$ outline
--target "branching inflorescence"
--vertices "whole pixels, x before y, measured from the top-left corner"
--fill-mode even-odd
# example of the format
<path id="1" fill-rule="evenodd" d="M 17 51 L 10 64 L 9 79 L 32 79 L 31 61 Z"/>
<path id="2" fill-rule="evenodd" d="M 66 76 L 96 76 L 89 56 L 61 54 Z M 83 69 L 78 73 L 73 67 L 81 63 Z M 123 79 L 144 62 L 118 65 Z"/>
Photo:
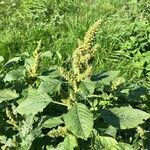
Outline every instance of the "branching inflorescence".
<path id="1" fill-rule="evenodd" d="M 37 71 L 39 66 L 40 58 L 40 52 L 39 51 L 41 47 L 41 39 L 38 43 L 38 44 L 34 52 L 33 53 L 34 61 L 32 65 L 28 70 L 29 73 L 31 77 L 36 77 L 37 75 Z"/>
<path id="2" fill-rule="evenodd" d="M 73 93 L 76 93 L 78 88 L 78 83 L 79 83 L 83 80 L 91 75 L 92 70 L 92 66 L 90 61 L 93 57 L 97 46 L 98 45 L 94 44 L 95 35 L 101 23 L 101 20 L 99 20 L 92 26 L 91 26 L 85 35 L 85 36 L 82 42 L 79 43 L 77 48 L 74 51 L 72 57 L 72 67 L 68 72 L 65 68 L 61 68 L 60 71 L 63 77 L 72 85 Z"/>

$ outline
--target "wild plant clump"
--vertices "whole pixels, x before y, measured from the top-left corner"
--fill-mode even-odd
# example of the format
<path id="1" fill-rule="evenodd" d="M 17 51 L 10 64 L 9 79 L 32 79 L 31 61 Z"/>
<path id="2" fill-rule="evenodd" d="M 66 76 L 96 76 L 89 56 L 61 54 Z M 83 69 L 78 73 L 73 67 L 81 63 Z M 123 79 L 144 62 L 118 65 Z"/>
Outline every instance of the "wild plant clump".
<path id="1" fill-rule="evenodd" d="M 47 68 L 42 67 L 43 62 L 48 59 L 49 61 L 54 58 L 56 54 L 61 57 L 59 53 L 54 54 L 50 57 L 51 51 L 42 52 L 42 40 L 39 41 L 35 50 L 31 55 L 27 52 L 22 53 L 9 60 L 8 62 L 4 63 L 4 59 L 1 58 L 0 85 L 1 83 L 0 92 L 0 120 L 0 145 L 2 150 L 6 150 L 10 149 L 15 150 L 33 150 L 37 149 L 46 150 L 74 150 L 78 149 L 95 150 L 106 149 L 110 150 L 131 149 L 129 150 L 140 149 L 148 149 L 149 133 L 149 120 L 150 116 L 148 100 L 149 96 L 149 90 L 148 88 L 135 85 L 128 85 L 123 77 L 120 76 L 120 71 L 115 71 L 101 72 L 96 74 L 92 72 L 93 66 L 94 54 L 97 48 L 97 44 L 95 44 L 95 35 L 103 21 L 99 20 L 91 26 L 85 35 L 83 41 L 80 41 L 77 48 L 73 52 L 71 60 L 71 64 L 69 68 L 56 65 L 52 65 Z M 139 94 L 139 90 L 143 92 Z"/>

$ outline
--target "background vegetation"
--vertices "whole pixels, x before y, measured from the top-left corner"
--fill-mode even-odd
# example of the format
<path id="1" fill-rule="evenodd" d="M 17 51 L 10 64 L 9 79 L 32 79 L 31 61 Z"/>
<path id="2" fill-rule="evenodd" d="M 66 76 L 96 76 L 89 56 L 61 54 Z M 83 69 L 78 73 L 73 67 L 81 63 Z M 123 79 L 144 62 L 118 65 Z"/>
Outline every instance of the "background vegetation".
<path id="1" fill-rule="evenodd" d="M 98 19 L 100 18 L 104 20 L 102 25 L 97 35 L 97 42 L 100 46 L 97 52 L 97 61 L 95 65 L 96 70 L 105 70 L 118 69 L 130 80 L 134 80 L 141 76 L 141 72 L 146 69 L 143 60 L 144 55 L 149 55 L 148 49 L 149 47 L 149 14 L 150 8 L 148 0 L 131 0 L 127 1 L 121 0 L 103 1 L 97 0 L 85 0 L 81 1 L 77 0 L 66 0 L 61 1 L 57 0 L 45 0 L 41 1 L 37 0 L 34 1 L 30 0 L 7 0 L 3 1 L 1 0 L 0 9 L 1 22 L 0 23 L 1 32 L 0 41 L 0 55 L 4 56 L 7 60 L 18 53 L 26 51 L 31 53 L 35 48 L 38 40 L 42 40 L 42 51 L 50 50 L 52 52 L 63 55 L 70 55 L 77 44 L 76 40 L 82 38 L 85 32 L 90 25 Z M 62 63 L 57 58 L 55 63 Z M 148 58 L 144 59 L 148 61 Z"/>
<path id="2" fill-rule="evenodd" d="M 10 72 L 8 71 L 17 69 L 18 66 L 11 66 L 9 62 L 15 62 L 24 63 L 25 59 L 30 56 L 36 48 L 39 41 L 41 40 L 41 48 L 40 50 L 43 54 L 44 59 L 42 61 L 40 65 L 40 72 L 46 73 L 46 71 L 51 69 L 50 65 L 54 68 L 58 66 L 66 66 L 70 62 L 73 51 L 78 46 L 78 39 L 82 40 L 85 33 L 92 24 L 99 19 L 101 19 L 102 23 L 96 35 L 96 42 L 98 46 L 95 56 L 95 61 L 93 62 L 94 74 L 100 74 L 107 71 L 119 71 L 116 76 L 120 76 L 124 78 L 125 82 L 123 86 L 124 89 L 123 94 L 129 94 L 125 99 L 129 100 L 126 105 L 132 105 L 132 107 L 139 108 L 149 113 L 150 105 L 148 101 L 150 98 L 150 24 L 150 4 L 149 0 L 72 0 L 0 0 L 0 69 L 1 67 L 0 76 L 0 88 L 1 90 L 5 88 L 15 89 L 18 93 L 22 93 L 22 89 L 26 87 L 23 83 L 19 91 L 16 82 L 17 79 L 22 81 L 22 74 L 19 75 L 11 72 L 7 77 L 6 74 Z M 125 139 L 123 142 L 131 143 L 127 133 L 121 137 L 123 133 L 121 132 L 117 138 Z M 145 132 L 142 138 L 147 137 L 147 132 L 149 132 L 149 121 L 145 129 L 143 126 Z M 138 149 L 148 149 L 149 140 L 148 143 L 138 146 Z M 22 57 L 8 62 L 10 59 L 17 56 L 17 57 Z M 111 72 L 111 77 L 117 72 Z M 22 82 L 27 82 L 26 77 Z M 5 67 L 10 65 L 10 67 L 5 69 Z M 33 81 L 28 80 L 29 84 Z M 109 89 L 106 93 L 110 93 Z M 113 101 L 112 105 L 116 105 Z M 113 93 L 114 98 L 116 95 Z"/>

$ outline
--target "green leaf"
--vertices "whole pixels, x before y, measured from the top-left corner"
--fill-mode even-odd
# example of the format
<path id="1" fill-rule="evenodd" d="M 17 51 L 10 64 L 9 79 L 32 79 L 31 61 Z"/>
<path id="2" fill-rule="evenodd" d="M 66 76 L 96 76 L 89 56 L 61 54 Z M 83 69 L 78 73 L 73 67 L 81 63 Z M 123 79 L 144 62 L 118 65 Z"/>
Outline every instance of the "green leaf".
<path id="1" fill-rule="evenodd" d="M 41 83 L 38 89 L 38 92 L 43 93 L 43 92 L 46 93 L 53 94 L 55 92 L 59 91 L 61 86 L 61 82 L 62 83 L 60 80 L 54 79 L 48 79 L 50 80 Z"/>
<path id="2" fill-rule="evenodd" d="M 48 146 L 50 145 L 46 145 L 46 150 L 65 150 L 64 147 L 64 146 L 62 141 L 61 143 L 59 143 L 57 147 L 55 147 L 52 145 Z"/>
<path id="3" fill-rule="evenodd" d="M 0 56 L 0 62 L 1 64 L 4 60 L 3 56 Z"/>
<path id="4" fill-rule="evenodd" d="M 120 72 L 121 71 L 108 71 L 110 72 L 105 72 L 101 74 L 93 75 L 91 78 L 92 81 L 97 81 L 96 85 L 98 86 L 101 85 L 107 85 L 111 83 L 109 82 L 111 82 L 117 78 Z"/>
<path id="5" fill-rule="evenodd" d="M 0 138 L 0 143 L 5 144 L 7 140 L 7 137 L 3 135 L 1 135 Z"/>
<path id="6" fill-rule="evenodd" d="M 122 143 L 118 143 L 114 138 L 106 136 L 96 136 L 94 142 L 93 147 L 94 145 L 94 150 L 102 150 L 100 149 L 105 150 L 133 150 L 133 147 L 130 145 L 126 143 L 120 142 Z"/>
<path id="7" fill-rule="evenodd" d="M 56 51 L 56 54 L 59 60 L 62 60 L 62 56 L 60 52 L 58 51 Z"/>
<path id="8" fill-rule="evenodd" d="M 32 131 L 29 131 L 32 133 L 27 134 L 26 137 L 24 137 L 20 144 L 20 145 L 19 149 L 22 150 L 29 150 L 32 144 L 32 143 L 34 140 L 35 139 L 39 136 L 40 136 L 41 133 L 42 135 L 41 130 L 36 131 L 36 129 Z"/>
<path id="9" fill-rule="evenodd" d="M 61 116 L 57 117 L 50 118 L 43 123 L 42 127 L 45 128 L 52 128 L 57 126 L 63 123 L 62 118 L 61 120 Z"/>
<path id="10" fill-rule="evenodd" d="M 101 113 L 102 116 L 105 121 L 109 124 L 117 128 L 122 129 L 128 129 L 137 127 L 138 125 L 143 123 L 144 121 L 142 120 L 145 120 L 149 118 L 150 118 L 150 114 L 138 109 L 133 109 L 133 108 L 129 106 L 130 107 L 122 107 L 118 108 L 118 107 L 107 110 L 103 110 Z"/>
<path id="11" fill-rule="evenodd" d="M 25 59 L 25 64 L 24 65 L 27 70 L 29 70 L 32 66 L 33 65 L 35 60 L 34 57 L 30 57 L 30 58 Z"/>
<path id="12" fill-rule="evenodd" d="M 48 75 L 44 76 L 38 76 L 38 78 L 45 82 L 48 82 L 52 80 L 50 79 L 55 79 L 61 76 L 60 72 L 57 66 L 53 66 L 49 67 L 49 69 L 47 71 Z"/>
<path id="13" fill-rule="evenodd" d="M 43 53 L 42 52 L 41 57 L 46 58 L 52 58 L 53 54 L 51 51 L 47 51 Z"/>
<path id="14" fill-rule="evenodd" d="M 120 142 L 122 143 L 119 143 L 110 149 L 111 150 L 134 150 L 132 146 L 126 143 Z"/>
<path id="15" fill-rule="evenodd" d="M 42 133 L 41 129 L 40 124 L 35 124 L 37 125 L 33 127 L 33 123 L 35 122 L 35 119 L 33 115 L 29 115 L 31 116 L 26 117 L 24 121 L 22 123 L 19 129 L 19 138 L 21 138 L 21 140 L 19 144 L 19 148 L 17 149 L 22 150 L 29 150 L 32 144 L 33 140 L 37 137 L 38 137 L 42 134 L 41 131 Z"/>
<path id="16" fill-rule="evenodd" d="M 21 67 L 20 66 L 17 70 L 13 70 L 7 73 L 4 79 L 4 82 L 9 82 L 17 80 L 22 79 L 25 77 L 25 70 L 26 72 L 25 68 Z"/>
<path id="17" fill-rule="evenodd" d="M 78 137 L 86 140 L 89 136 L 93 128 L 93 116 L 91 112 L 89 110 L 84 104 L 78 103 L 79 104 L 75 104 L 69 111 L 65 116 L 64 114 L 64 120 L 66 125 L 68 129 L 69 130 L 75 135 Z"/>
<path id="18" fill-rule="evenodd" d="M 108 135 L 115 138 L 117 133 L 117 129 L 110 125 L 106 130 L 105 132 L 105 136 L 107 134 Z"/>
<path id="19" fill-rule="evenodd" d="M 38 112 L 42 112 L 43 110 L 52 100 L 49 96 L 49 95 L 45 93 L 41 93 L 36 95 L 35 95 L 26 99 L 17 107 L 16 111 L 21 114 L 24 115 L 22 114 L 28 115 L 32 114 L 33 115 L 37 114 Z"/>
<path id="20" fill-rule="evenodd" d="M 31 55 L 27 52 L 24 52 L 18 55 L 22 57 L 22 58 L 26 58 L 30 56 Z"/>
<path id="21" fill-rule="evenodd" d="M 125 81 L 126 80 L 122 77 L 118 77 L 116 78 L 112 81 L 113 88 L 114 87 L 116 87 L 124 83 Z"/>
<path id="22" fill-rule="evenodd" d="M 79 87 L 79 90 L 82 94 L 82 92 L 86 94 L 86 95 L 93 94 L 93 93 L 95 89 L 95 85 L 91 80 L 87 79 L 83 80 L 85 81 L 82 81 Z"/>
<path id="23" fill-rule="evenodd" d="M 102 150 L 106 149 L 105 150 L 107 149 L 108 150 L 112 149 L 110 148 L 114 146 L 118 143 L 114 138 L 111 137 L 101 136 L 96 136 L 94 142 L 94 150 L 99 150 L 104 149 Z"/>
<path id="24" fill-rule="evenodd" d="M 15 57 L 11 59 L 5 64 L 4 68 L 5 67 L 9 67 L 16 63 L 18 63 L 18 61 L 22 58 L 20 57 Z"/>
<path id="25" fill-rule="evenodd" d="M 19 96 L 15 91 L 12 91 L 8 89 L 3 89 L 5 90 L 0 90 L 0 103 L 4 101 L 8 101 L 16 98 Z"/>
<path id="26" fill-rule="evenodd" d="M 77 140 L 75 136 L 74 135 L 70 135 L 70 134 L 66 136 L 63 143 L 64 145 L 64 149 L 67 150 L 74 150 L 75 146 L 76 148 L 78 144 L 77 145 Z"/>

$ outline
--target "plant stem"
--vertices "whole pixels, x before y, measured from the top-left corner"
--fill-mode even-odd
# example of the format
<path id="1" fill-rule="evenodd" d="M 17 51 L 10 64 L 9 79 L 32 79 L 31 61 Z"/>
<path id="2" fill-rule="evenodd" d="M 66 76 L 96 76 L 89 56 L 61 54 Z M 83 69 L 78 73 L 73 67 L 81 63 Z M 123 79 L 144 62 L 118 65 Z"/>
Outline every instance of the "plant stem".
<path id="1" fill-rule="evenodd" d="M 66 104 L 54 101 L 51 101 L 56 104 L 61 105 L 68 107 Z"/>

